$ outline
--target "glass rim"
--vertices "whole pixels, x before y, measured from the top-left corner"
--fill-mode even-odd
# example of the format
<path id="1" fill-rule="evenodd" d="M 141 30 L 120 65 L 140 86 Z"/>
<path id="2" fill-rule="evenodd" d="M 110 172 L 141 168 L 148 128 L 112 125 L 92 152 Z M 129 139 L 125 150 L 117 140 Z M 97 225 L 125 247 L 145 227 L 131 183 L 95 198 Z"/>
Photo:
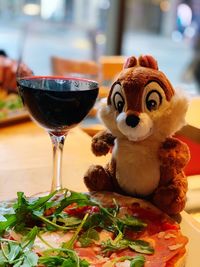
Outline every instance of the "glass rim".
<path id="1" fill-rule="evenodd" d="M 28 79 L 30 80 L 31 79 L 47 79 L 52 80 L 50 79 L 57 80 L 55 79 L 62 80 L 60 79 L 64 80 L 79 81 L 85 82 L 88 82 L 92 84 L 96 84 L 98 88 L 98 83 L 97 81 L 86 78 L 79 77 L 67 76 L 51 75 L 32 75 L 34 76 L 29 76 L 17 77 L 17 81 Z"/>

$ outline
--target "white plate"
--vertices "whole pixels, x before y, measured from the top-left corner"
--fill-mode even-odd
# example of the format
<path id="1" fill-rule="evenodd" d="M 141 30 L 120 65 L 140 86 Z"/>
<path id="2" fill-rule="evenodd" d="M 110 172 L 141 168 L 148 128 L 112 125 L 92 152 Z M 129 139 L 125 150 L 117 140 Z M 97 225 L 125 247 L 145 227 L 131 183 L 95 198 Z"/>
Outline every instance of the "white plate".
<path id="1" fill-rule="evenodd" d="M 196 267 L 200 266 L 199 260 L 200 254 L 200 247 L 199 249 L 200 243 L 200 223 L 197 221 L 190 215 L 184 211 L 180 214 L 182 215 L 181 229 L 183 234 L 188 237 L 189 241 L 188 245 L 187 246 L 187 253 L 186 266 L 184 267 Z"/>

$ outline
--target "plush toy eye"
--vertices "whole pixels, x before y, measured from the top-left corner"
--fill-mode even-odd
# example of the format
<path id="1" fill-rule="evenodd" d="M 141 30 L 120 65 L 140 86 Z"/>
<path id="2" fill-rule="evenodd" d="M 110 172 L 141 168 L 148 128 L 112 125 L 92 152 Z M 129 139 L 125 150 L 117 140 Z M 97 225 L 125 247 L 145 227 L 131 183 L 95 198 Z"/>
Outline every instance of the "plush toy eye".
<path id="1" fill-rule="evenodd" d="M 115 105 L 116 110 L 120 113 L 122 112 L 124 105 L 124 99 L 122 95 L 118 92 L 116 92 L 113 97 L 114 107 Z"/>
<path id="2" fill-rule="evenodd" d="M 157 90 L 153 90 L 149 92 L 146 97 L 146 106 L 149 111 L 153 111 L 158 109 L 162 102 L 162 97 L 160 93 L 160 92 L 157 91 Z"/>
<path id="3" fill-rule="evenodd" d="M 121 82 L 117 82 L 113 84 L 111 98 L 112 104 L 119 113 L 121 113 L 123 110 L 125 104 L 125 100 L 123 96 L 123 92 L 122 87 L 120 83 Z"/>

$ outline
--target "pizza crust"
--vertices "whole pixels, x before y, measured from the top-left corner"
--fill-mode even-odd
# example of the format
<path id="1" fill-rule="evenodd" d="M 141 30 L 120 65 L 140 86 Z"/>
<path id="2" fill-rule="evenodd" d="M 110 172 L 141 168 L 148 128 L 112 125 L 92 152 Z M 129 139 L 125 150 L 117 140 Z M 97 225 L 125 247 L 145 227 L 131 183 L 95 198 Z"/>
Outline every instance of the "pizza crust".
<path id="1" fill-rule="evenodd" d="M 186 262 L 187 252 L 185 252 L 185 253 L 182 257 L 178 259 L 174 266 L 175 267 L 185 267 Z"/>
<path id="2" fill-rule="evenodd" d="M 175 222 L 171 217 L 159 209 L 149 202 L 143 199 L 136 198 L 128 196 L 121 195 L 117 193 L 111 192 L 93 192 L 89 193 L 91 197 L 98 201 L 102 204 L 106 206 L 109 206 L 113 204 L 114 203 L 113 200 L 114 200 L 121 206 L 126 206 L 137 205 L 137 204 L 142 208 L 150 210 L 159 215 L 160 214 L 167 219 Z"/>
<path id="3" fill-rule="evenodd" d="M 187 252 L 184 248 L 184 251 L 178 255 L 174 258 L 173 257 L 173 262 L 171 261 L 167 263 L 166 267 L 185 267 L 186 263 L 187 256 Z"/>

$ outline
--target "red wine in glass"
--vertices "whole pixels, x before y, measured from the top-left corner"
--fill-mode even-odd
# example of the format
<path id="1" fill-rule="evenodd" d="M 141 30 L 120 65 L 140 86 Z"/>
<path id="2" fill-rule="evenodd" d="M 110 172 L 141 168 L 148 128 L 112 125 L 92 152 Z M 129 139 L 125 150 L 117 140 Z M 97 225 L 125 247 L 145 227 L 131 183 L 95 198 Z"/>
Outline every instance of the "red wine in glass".
<path id="1" fill-rule="evenodd" d="M 85 79 L 77 78 L 71 78 L 48 76 L 31 76 L 18 79 L 18 88 L 23 102 L 30 114 L 32 118 L 44 128 L 47 130 L 50 135 L 53 145 L 53 156 L 54 160 L 53 167 L 54 171 L 51 191 L 62 188 L 61 171 L 62 153 L 65 137 L 70 129 L 74 127 L 83 120 L 95 103 L 98 93 L 98 86 L 97 82 Z"/>

